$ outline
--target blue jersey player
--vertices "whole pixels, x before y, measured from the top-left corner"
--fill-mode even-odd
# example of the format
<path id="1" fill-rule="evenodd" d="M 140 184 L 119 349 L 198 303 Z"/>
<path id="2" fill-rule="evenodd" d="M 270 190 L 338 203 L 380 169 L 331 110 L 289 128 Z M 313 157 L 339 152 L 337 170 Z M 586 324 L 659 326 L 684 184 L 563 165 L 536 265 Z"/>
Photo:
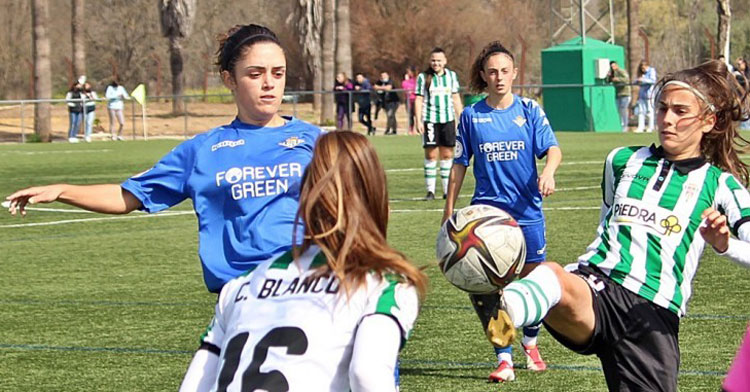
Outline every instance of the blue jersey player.
<path id="1" fill-rule="evenodd" d="M 238 110 L 236 120 L 199 135 L 179 145 L 155 164 L 151 169 L 122 183 L 82 186 L 59 184 L 23 189 L 9 196 L 11 213 L 25 213 L 24 205 L 58 201 L 100 213 L 123 214 L 139 209 L 149 212 L 161 211 L 188 199 L 192 200 L 198 220 L 199 232 L 199 251 L 205 282 L 209 291 L 218 293 L 225 283 L 271 255 L 290 249 L 294 218 L 298 205 L 302 175 L 311 158 L 314 144 L 321 131 L 316 127 L 293 118 L 283 117 L 278 114 L 285 86 L 286 70 L 285 54 L 275 34 L 267 28 L 255 25 L 233 27 L 220 42 L 217 61 L 223 83 L 233 92 Z"/>
<path id="2" fill-rule="evenodd" d="M 471 85 L 474 90 L 488 92 L 487 98 L 463 110 L 459 121 L 454 164 L 451 173 L 443 221 L 449 218 L 452 213 L 468 166 L 473 157 L 473 171 L 476 182 L 476 187 L 471 203 L 492 205 L 508 212 L 516 219 L 523 230 L 527 247 L 526 263 L 522 275 L 526 274 L 546 258 L 545 220 L 542 211 L 542 198 L 551 195 L 555 189 L 554 174 L 562 160 L 562 154 L 550 125 L 542 109 L 535 101 L 512 94 L 512 84 L 517 72 L 512 54 L 498 42 L 493 42 L 485 47 L 473 64 L 471 71 Z M 536 339 L 539 329 L 539 324 L 524 329 L 523 347 L 527 357 L 527 368 L 538 371 L 545 370 L 546 366 L 538 351 Z M 499 367 L 489 376 L 493 382 L 512 381 L 515 377 L 510 347 L 495 347 Z M 469 296 L 485 329 L 499 299 L 498 294 Z M 536 160 L 547 156 L 547 162 L 541 174 L 537 173 Z"/>

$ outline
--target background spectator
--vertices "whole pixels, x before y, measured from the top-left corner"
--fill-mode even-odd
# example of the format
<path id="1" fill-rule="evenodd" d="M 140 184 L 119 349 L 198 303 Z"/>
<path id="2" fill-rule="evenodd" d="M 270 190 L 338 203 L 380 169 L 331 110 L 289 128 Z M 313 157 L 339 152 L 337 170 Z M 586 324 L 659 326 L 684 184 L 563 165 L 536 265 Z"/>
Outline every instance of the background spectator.
<path id="1" fill-rule="evenodd" d="M 337 108 L 337 129 L 339 130 L 351 128 L 350 96 L 348 92 L 354 89 L 351 82 L 345 73 L 341 72 L 336 75 L 336 79 L 334 84 L 336 108 Z M 345 117 L 347 121 L 347 127 L 343 128 L 343 121 Z"/>
<path id="2" fill-rule="evenodd" d="M 610 61 L 610 70 L 606 78 L 607 82 L 614 84 L 616 92 L 616 101 L 618 110 L 620 117 L 620 121 L 623 132 L 627 132 L 629 120 L 629 107 L 631 100 L 631 90 L 629 77 L 625 71 L 621 69 L 616 61 Z"/>
<path id="3" fill-rule="evenodd" d="M 372 88 L 370 81 L 361 73 L 357 73 L 354 89 L 359 92 L 355 94 L 358 107 L 358 121 L 362 124 L 367 127 L 367 135 L 374 135 L 376 130 L 372 125 L 371 116 L 371 99 L 370 95 Z"/>
<path id="4" fill-rule="evenodd" d="M 69 124 L 68 141 L 71 143 L 78 143 L 77 135 L 81 122 L 83 110 L 83 105 L 81 101 L 82 93 L 82 87 L 80 83 L 76 82 L 70 88 L 66 95 L 66 99 L 69 113 Z"/>
<path id="5" fill-rule="evenodd" d="M 653 132 L 654 128 L 654 106 L 652 94 L 653 92 L 653 87 L 657 80 L 656 69 L 648 65 L 647 61 L 642 60 L 639 66 L 637 75 L 638 75 L 636 82 L 640 84 L 638 99 L 636 105 L 636 109 L 638 116 L 638 127 L 636 132 L 643 132 L 645 125 L 646 116 L 648 116 L 648 126 L 645 130 L 647 132 Z"/>
<path id="6" fill-rule="evenodd" d="M 86 82 L 83 86 L 83 94 L 86 100 L 85 105 L 85 134 L 84 140 L 87 142 L 91 142 L 91 138 L 92 128 L 95 118 L 96 101 L 98 97 L 97 93 L 91 89 L 90 83 Z"/>
<path id="7" fill-rule="evenodd" d="M 415 117 L 414 104 L 416 97 L 415 89 L 416 85 L 416 70 L 414 66 L 409 66 L 406 70 L 403 81 L 401 85 L 402 89 L 406 90 L 404 94 L 409 127 L 409 134 L 411 135 L 415 134 L 414 128 L 415 122 Z"/>
<path id="8" fill-rule="evenodd" d="M 124 107 L 123 99 L 131 99 L 124 87 L 118 84 L 117 80 L 113 80 L 106 89 L 105 96 L 108 102 L 109 128 L 112 140 L 124 140 L 122 136 L 122 131 L 124 123 L 123 109 Z M 118 120 L 119 126 L 117 133 L 114 130 L 114 120 Z"/>
<path id="9" fill-rule="evenodd" d="M 387 117 L 387 124 L 385 132 L 385 135 L 395 135 L 397 132 L 397 122 L 395 114 L 400 102 L 399 96 L 393 89 L 393 82 L 390 78 L 388 72 L 382 72 L 380 79 L 375 84 L 374 89 L 380 94 L 382 94 L 383 106 L 385 108 Z"/>

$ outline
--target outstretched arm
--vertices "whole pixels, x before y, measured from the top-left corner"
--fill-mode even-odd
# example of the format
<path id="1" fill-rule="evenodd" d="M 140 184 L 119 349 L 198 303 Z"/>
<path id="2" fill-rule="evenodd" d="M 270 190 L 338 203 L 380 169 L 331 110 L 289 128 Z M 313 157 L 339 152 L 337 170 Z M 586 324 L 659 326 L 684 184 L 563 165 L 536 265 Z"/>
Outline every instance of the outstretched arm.
<path id="1" fill-rule="evenodd" d="M 5 198 L 9 203 L 9 212 L 14 215 L 19 212 L 22 216 L 26 214 L 26 204 L 48 203 L 57 201 L 95 212 L 111 214 L 126 214 L 140 207 L 141 203 L 136 197 L 116 184 L 82 185 L 56 184 L 44 186 L 32 187 L 17 191 Z"/>

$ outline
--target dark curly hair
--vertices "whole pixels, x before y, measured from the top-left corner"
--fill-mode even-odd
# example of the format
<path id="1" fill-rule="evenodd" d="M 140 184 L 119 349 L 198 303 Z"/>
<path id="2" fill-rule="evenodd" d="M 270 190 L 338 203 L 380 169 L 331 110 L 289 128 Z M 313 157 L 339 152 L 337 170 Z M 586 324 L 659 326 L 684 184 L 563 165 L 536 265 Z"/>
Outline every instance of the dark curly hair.
<path id="1" fill-rule="evenodd" d="M 273 31 L 266 27 L 254 24 L 247 25 L 236 25 L 230 29 L 227 33 L 223 34 L 218 37 L 219 45 L 217 52 L 217 57 L 216 64 L 219 68 L 219 72 L 226 71 L 233 73 L 236 62 L 245 49 L 257 43 L 264 42 L 271 42 L 282 47 L 276 35 Z"/>
<path id="2" fill-rule="evenodd" d="M 487 84 L 482 77 L 481 74 L 487 61 L 492 55 L 499 54 L 504 54 L 510 57 L 510 58 L 514 63 L 514 55 L 498 41 L 493 41 L 484 47 L 472 64 L 470 72 L 470 86 L 471 90 L 477 93 L 481 93 L 487 88 Z"/>

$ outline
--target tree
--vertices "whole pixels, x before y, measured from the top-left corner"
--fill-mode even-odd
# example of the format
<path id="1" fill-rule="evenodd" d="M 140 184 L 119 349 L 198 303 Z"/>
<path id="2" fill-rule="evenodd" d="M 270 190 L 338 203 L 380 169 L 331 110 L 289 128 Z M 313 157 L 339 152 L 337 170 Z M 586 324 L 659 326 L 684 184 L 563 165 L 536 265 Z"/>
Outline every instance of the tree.
<path id="1" fill-rule="evenodd" d="M 295 11 L 287 23 L 296 25 L 298 34 L 299 42 L 302 47 L 302 53 L 307 68 L 313 80 L 312 87 L 314 91 L 320 91 L 323 89 L 322 82 L 322 56 L 321 37 L 323 22 L 323 0 L 297 0 Z M 313 110 L 320 110 L 322 102 L 321 94 L 315 94 L 313 100 Z"/>
<path id="2" fill-rule="evenodd" d="M 640 26 L 638 8 L 640 0 L 627 0 L 627 69 L 631 80 L 635 80 L 638 66 L 640 61 L 641 53 L 639 42 L 638 30 Z M 637 98 L 637 87 L 631 90 L 633 95 Z"/>
<path id="3" fill-rule="evenodd" d="M 85 36 L 84 27 L 85 14 L 84 13 L 85 0 L 72 0 L 72 12 L 71 31 L 73 55 L 73 73 L 74 77 L 86 74 Z"/>
<path id="4" fill-rule="evenodd" d="M 33 51 L 34 67 L 34 85 L 35 99 L 51 99 L 51 86 L 50 45 L 47 32 L 49 19 L 48 4 L 47 0 L 32 0 Z M 46 142 L 50 141 L 51 120 L 50 115 L 50 102 L 42 102 L 35 105 L 34 114 L 35 133 L 41 140 Z"/>
<path id="5" fill-rule="evenodd" d="M 169 42 L 170 62 L 170 68 L 172 76 L 173 114 L 181 114 L 184 110 L 184 103 L 182 98 L 184 85 L 183 64 L 182 48 L 181 41 L 185 38 L 190 35 L 195 16 L 196 0 L 159 0 L 160 21 L 162 30 L 162 35 L 167 38 Z"/>
<path id="6" fill-rule="evenodd" d="M 335 0 L 323 0 L 323 20 L 322 43 L 322 82 L 323 88 L 327 91 L 332 91 L 334 83 L 334 70 L 335 64 L 334 60 L 335 44 Z M 321 114 L 320 119 L 320 124 L 328 124 L 334 121 L 334 99 L 333 94 L 328 94 L 323 97 Z"/>
<path id="7" fill-rule="evenodd" d="M 345 73 L 350 77 L 352 77 L 351 39 L 350 18 L 350 0 L 337 0 L 336 15 L 336 47 L 335 51 L 336 61 L 336 71 Z"/>
<path id="8" fill-rule="evenodd" d="M 717 31 L 717 41 L 719 53 L 723 55 L 727 61 L 731 61 L 729 56 L 730 42 L 731 9 L 730 0 L 717 0 L 717 14 L 718 18 Z"/>

